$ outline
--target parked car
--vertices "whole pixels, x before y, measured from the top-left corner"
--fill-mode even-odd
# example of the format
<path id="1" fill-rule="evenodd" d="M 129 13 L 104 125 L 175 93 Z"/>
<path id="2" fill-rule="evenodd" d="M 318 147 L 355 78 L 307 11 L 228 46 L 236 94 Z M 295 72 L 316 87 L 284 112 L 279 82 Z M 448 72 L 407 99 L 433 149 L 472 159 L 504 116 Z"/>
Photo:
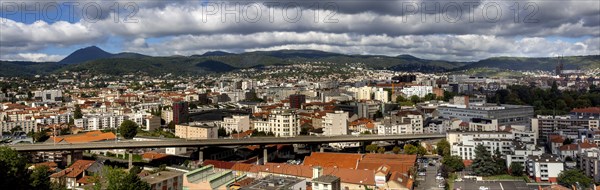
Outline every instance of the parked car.
<path id="1" fill-rule="evenodd" d="M 489 190 L 489 188 L 484 186 L 480 186 L 479 189 L 480 190 Z"/>
<path id="2" fill-rule="evenodd" d="M 441 176 L 436 176 L 436 180 L 442 180 L 445 179 Z"/>
<path id="3" fill-rule="evenodd" d="M 426 173 L 424 172 L 420 172 L 419 171 L 418 176 L 426 176 Z"/>

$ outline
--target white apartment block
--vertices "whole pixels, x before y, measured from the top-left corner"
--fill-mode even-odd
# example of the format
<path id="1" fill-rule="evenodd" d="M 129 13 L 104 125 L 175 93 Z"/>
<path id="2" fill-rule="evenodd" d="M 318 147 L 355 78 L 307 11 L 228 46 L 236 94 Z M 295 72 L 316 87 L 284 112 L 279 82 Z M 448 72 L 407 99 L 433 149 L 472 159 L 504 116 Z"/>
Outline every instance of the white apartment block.
<path id="1" fill-rule="evenodd" d="M 63 113 L 65 114 L 60 114 L 48 116 L 45 116 L 37 118 L 35 120 L 36 123 L 41 124 L 47 125 L 48 124 L 52 124 L 69 123 L 70 119 L 73 118 L 73 114 L 71 113 Z"/>
<path id="2" fill-rule="evenodd" d="M 60 90 L 45 90 L 41 91 L 34 91 L 33 94 L 33 98 L 39 101 L 46 102 L 58 102 L 62 101 L 63 96 L 62 95 L 62 91 Z"/>
<path id="3" fill-rule="evenodd" d="M 10 132 L 13 128 L 20 127 L 22 132 L 28 133 L 28 132 L 32 131 L 36 132 L 39 131 L 39 130 L 35 121 L 33 120 L 27 120 L 23 121 L 4 121 L 0 122 L 0 128 L 2 131 L 3 132 Z"/>
<path id="4" fill-rule="evenodd" d="M 375 100 L 377 100 L 385 103 L 388 102 L 389 102 L 388 95 L 388 91 L 386 91 L 382 88 L 378 88 L 376 92 L 375 90 L 374 96 Z"/>
<path id="5" fill-rule="evenodd" d="M 267 133 L 272 131 L 276 137 L 293 137 L 299 134 L 299 122 L 298 115 L 292 110 L 272 110 L 271 114 L 270 114 L 266 120 L 262 120 L 254 121 L 254 129 L 259 131 L 263 131 Z"/>
<path id="6" fill-rule="evenodd" d="M 451 131 L 447 133 L 447 139 L 451 147 L 451 155 L 456 156 L 461 156 L 463 160 L 471 160 L 475 158 L 475 147 L 480 144 L 486 147 L 487 150 L 493 155 L 497 148 L 503 155 L 508 155 L 511 153 L 511 149 L 513 145 L 514 135 L 509 132 L 500 131 L 490 132 L 465 132 Z"/>
<path id="7" fill-rule="evenodd" d="M 250 119 L 249 115 L 233 115 L 232 117 L 228 117 L 224 118 L 221 126 L 228 132 L 226 133 L 232 133 L 235 129 L 238 133 L 250 130 Z"/>
<path id="8" fill-rule="evenodd" d="M 422 134 L 424 130 L 423 127 L 423 117 L 419 114 L 415 114 L 409 113 L 407 114 L 399 114 L 401 115 L 394 114 L 384 117 L 384 120 L 376 125 L 377 129 L 377 134 L 382 135 L 408 134 Z"/>
<path id="9" fill-rule="evenodd" d="M 373 92 L 373 88 L 368 86 L 364 86 L 364 87 L 359 88 L 357 95 L 357 99 L 362 100 L 371 100 L 371 95 Z"/>
<path id="10" fill-rule="evenodd" d="M 411 87 L 406 87 L 402 89 L 401 90 L 402 93 L 406 95 L 406 97 L 410 97 L 409 98 L 414 95 L 415 95 L 421 98 L 425 96 L 430 93 L 433 93 L 433 87 L 431 86 L 409 86 Z"/>
<path id="11" fill-rule="evenodd" d="M 125 115 L 119 115 L 108 113 L 103 113 L 105 114 L 100 114 L 86 115 L 82 118 L 73 120 L 76 127 L 82 128 L 85 130 L 97 130 L 110 129 L 114 129 L 119 127 L 123 121 L 127 120 L 129 117 Z"/>
<path id="12" fill-rule="evenodd" d="M 560 157 L 548 154 L 544 154 L 540 155 L 535 155 L 529 156 L 526 162 L 527 174 L 533 179 L 537 182 L 548 182 L 555 183 L 557 182 L 557 178 L 560 172 L 564 171 L 564 165 Z"/>
<path id="13" fill-rule="evenodd" d="M 343 111 L 336 111 L 333 113 L 326 113 L 326 114 L 323 118 L 323 127 L 324 135 L 329 136 L 343 135 L 347 135 L 348 133 L 348 113 L 347 113 Z"/>

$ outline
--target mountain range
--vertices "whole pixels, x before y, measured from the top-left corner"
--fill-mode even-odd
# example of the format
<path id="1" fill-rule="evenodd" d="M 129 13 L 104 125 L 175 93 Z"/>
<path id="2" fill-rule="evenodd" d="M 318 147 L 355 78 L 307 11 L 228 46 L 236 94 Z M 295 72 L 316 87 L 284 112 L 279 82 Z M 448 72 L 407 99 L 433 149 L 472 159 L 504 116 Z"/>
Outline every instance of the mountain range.
<path id="1" fill-rule="evenodd" d="M 372 69 L 385 69 L 399 71 L 442 72 L 467 70 L 481 68 L 492 68 L 504 70 L 536 70 L 553 71 L 559 59 L 549 57 L 535 58 L 513 57 L 495 57 L 473 62 L 463 62 L 423 59 L 410 55 L 403 54 L 396 56 L 372 55 L 352 55 L 314 50 L 292 50 L 260 51 L 240 53 L 232 53 L 221 51 L 207 52 L 201 55 L 183 56 L 151 56 L 127 52 L 114 54 L 105 51 L 95 46 L 91 46 L 77 50 L 58 62 L 35 62 L 13 61 L 0 61 L 0 76 L 27 76 L 48 74 L 69 71 L 89 72 L 95 74 L 119 75 L 137 73 L 157 75 L 169 73 L 184 75 L 190 75 L 232 71 L 237 69 L 258 67 L 270 65 L 282 65 L 313 62 L 327 62 L 336 64 L 355 63 L 361 63 Z M 588 56 L 568 56 L 561 59 L 565 69 L 583 69 L 600 68 L 600 55 L 590 55 Z"/>

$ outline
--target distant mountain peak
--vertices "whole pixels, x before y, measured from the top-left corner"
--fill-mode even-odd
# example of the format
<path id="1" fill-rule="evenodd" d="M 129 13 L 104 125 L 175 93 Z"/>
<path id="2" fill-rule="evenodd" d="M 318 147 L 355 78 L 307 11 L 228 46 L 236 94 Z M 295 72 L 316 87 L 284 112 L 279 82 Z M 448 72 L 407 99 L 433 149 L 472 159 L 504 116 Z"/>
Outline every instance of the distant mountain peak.
<path id="1" fill-rule="evenodd" d="M 227 52 L 223 51 L 208 51 L 201 55 L 202 56 L 220 56 L 233 55 L 234 53 Z"/>
<path id="2" fill-rule="evenodd" d="M 409 54 L 402 54 L 397 56 L 398 58 L 411 59 L 421 59 L 419 58 Z"/>
<path id="3" fill-rule="evenodd" d="M 59 63 L 64 64 L 72 64 L 85 62 L 87 61 L 111 57 L 113 54 L 107 52 L 96 46 L 91 46 L 83 48 L 82 48 L 75 51 L 68 56 L 63 59 L 63 60 L 59 61 Z"/>

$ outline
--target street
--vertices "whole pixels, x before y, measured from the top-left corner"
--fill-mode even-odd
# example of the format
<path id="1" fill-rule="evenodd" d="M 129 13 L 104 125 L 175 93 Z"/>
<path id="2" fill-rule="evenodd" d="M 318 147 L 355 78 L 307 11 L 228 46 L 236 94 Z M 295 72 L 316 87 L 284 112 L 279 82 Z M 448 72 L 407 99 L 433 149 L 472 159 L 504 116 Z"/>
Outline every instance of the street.
<path id="1" fill-rule="evenodd" d="M 445 188 L 440 188 L 439 185 L 441 182 L 440 180 L 436 180 L 437 171 L 439 166 L 437 162 L 434 166 L 427 166 L 426 171 L 426 176 L 419 176 L 418 181 L 419 185 L 414 189 L 419 190 L 442 190 Z M 422 167 L 423 169 L 423 165 L 428 165 L 425 163 L 418 163 L 421 169 Z"/>

